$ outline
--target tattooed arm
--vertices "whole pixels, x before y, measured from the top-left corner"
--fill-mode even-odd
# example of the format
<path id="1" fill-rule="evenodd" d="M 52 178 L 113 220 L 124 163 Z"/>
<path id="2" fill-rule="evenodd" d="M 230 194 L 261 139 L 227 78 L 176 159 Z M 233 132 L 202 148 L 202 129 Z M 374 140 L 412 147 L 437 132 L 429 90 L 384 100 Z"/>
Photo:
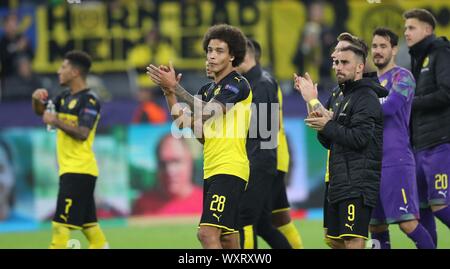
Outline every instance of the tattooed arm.
<path id="1" fill-rule="evenodd" d="M 201 119 L 202 124 L 217 113 L 209 113 L 214 112 L 218 109 L 222 110 L 222 112 L 225 112 L 225 106 L 219 102 L 213 100 L 209 102 L 205 102 L 199 98 L 192 95 L 178 83 L 179 79 L 177 79 L 182 77 L 180 73 L 177 77 L 171 62 L 168 69 L 163 68 L 159 68 L 153 65 L 149 65 L 147 68 L 148 72 L 147 72 L 150 77 L 154 82 L 162 87 L 166 95 L 174 94 L 179 102 L 187 104 L 193 113 L 193 122 L 196 122 L 196 119 Z"/>
<path id="2" fill-rule="evenodd" d="M 193 116 L 196 120 L 201 118 L 202 124 L 215 115 L 219 111 L 225 114 L 226 110 L 225 107 L 222 103 L 217 101 L 213 99 L 209 102 L 206 102 L 192 95 L 179 84 L 175 86 L 174 92 L 179 100 L 186 103 L 194 113 Z"/>

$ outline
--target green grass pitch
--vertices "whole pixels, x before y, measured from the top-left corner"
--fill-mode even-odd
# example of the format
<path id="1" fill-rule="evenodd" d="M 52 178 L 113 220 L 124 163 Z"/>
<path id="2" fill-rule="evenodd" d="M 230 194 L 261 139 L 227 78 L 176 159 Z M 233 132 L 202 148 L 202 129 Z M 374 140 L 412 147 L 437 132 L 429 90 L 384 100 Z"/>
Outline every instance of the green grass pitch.
<path id="1" fill-rule="evenodd" d="M 136 222 L 130 221 L 129 225 L 125 226 L 121 225 L 113 225 L 107 222 L 101 222 L 103 228 L 111 248 L 118 249 L 131 249 L 135 248 L 142 249 L 199 249 L 201 246 L 196 237 L 197 225 L 197 218 L 181 219 L 163 219 L 159 218 Z M 50 226 L 48 226 L 38 231 L 14 233 L 0 234 L 0 249 L 44 249 L 48 247 L 50 241 L 51 233 Z M 322 220 L 295 220 L 295 223 L 299 230 L 302 236 L 305 248 L 310 249 L 327 249 L 328 247 L 324 244 L 323 237 Z M 391 243 L 393 248 L 408 249 L 415 249 L 414 245 L 399 229 L 397 224 L 391 227 Z M 438 221 L 438 248 L 450 249 L 450 230 L 444 225 Z M 80 240 L 82 248 L 87 248 L 87 242 L 80 231 L 74 231 L 72 238 Z M 260 238 L 258 242 L 260 248 L 269 248 L 267 244 Z"/>

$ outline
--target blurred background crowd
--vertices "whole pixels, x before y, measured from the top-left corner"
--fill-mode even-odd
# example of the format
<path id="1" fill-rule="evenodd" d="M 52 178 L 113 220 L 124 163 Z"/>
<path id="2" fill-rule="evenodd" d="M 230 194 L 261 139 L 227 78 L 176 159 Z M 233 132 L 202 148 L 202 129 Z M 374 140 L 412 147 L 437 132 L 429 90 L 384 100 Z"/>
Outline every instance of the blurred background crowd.
<path id="1" fill-rule="evenodd" d="M 92 71 L 87 80 L 90 88 L 96 92 L 102 102 L 102 109 L 95 149 L 100 168 L 98 193 L 99 215 L 104 218 L 146 214 L 194 214 L 202 211 L 184 200 L 185 210 L 176 210 L 180 201 L 168 206 L 154 193 L 171 191 L 175 200 L 177 187 L 170 179 L 171 175 L 157 168 L 163 160 L 163 146 L 172 147 L 186 166 L 179 167 L 179 172 L 188 176 L 185 187 L 194 184 L 191 199 L 199 199 L 202 174 L 201 146 L 194 141 L 187 141 L 181 145 L 168 141 L 167 135 L 171 130 L 170 117 L 161 91 L 146 77 L 144 69 L 149 63 L 167 64 L 171 59 L 177 71 L 183 73 L 182 85 L 194 94 L 207 80 L 204 70 L 205 55 L 201 45 L 203 34 L 209 26 L 219 23 L 227 23 L 241 28 L 245 34 L 259 41 L 262 46 L 262 66 L 273 73 L 282 87 L 284 98 L 285 127 L 289 141 L 292 162 L 288 185 L 288 196 L 295 209 L 302 209 L 321 207 L 325 153 L 315 139 L 315 133 L 305 128 L 302 122 L 306 112 L 304 102 L 293 90 L 292 74 L 309 72 L 319 84 L 320 99 L 326 99 L 335 82 L 330 56 L 340 32 L 348 31 L 370 42 L 372 31 L 378 26 L 387 26 L 403 36 L 403 11 L 415 7 L 429 9 L 438 20 L 436 35 L 450 34 L 450 5 L 447 0 L 422 1 L 416 0 L 382 0 L 378 1 L 358 0 L 182 0 L 117 0 L 105 1 L 83 0 L 1 0 L 0 5 L 0 195 L 0 231 L 29 228 L 51 217 L 56 196 L 57 182 L 54 137 L 45 131 L 40 118 L 32 113 L 30 102 L 31 94 L 36 88 L 44 87 L 53 95 L 62 90 L 58 84 L 56 72 L 64 54 L 71 49 L 85 50 L 93 57 Z M 408 50 L 402 38 L 397 64 L 409 68 Z M 7 223 L 22 223 L 18 227 Z"/>

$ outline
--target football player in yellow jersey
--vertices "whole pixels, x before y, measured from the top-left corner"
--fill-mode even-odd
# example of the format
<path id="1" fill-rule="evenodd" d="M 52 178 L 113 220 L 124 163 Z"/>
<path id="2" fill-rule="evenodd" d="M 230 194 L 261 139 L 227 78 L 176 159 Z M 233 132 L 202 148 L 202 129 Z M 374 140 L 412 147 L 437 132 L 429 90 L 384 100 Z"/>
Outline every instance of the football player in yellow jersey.
<path id="1" fill-rule="evenodd" d="M 43 115 L 43 122 L 57 129 L 57 154 L 60 180 L 56 211 L 52 222 L 52 240 L 50 248 L 67 248 L 71 229 L 81 230 L 88 240 L 90 248 L 108 248 L 108 244 L 102 231 L 97 222 L 96 210 L 94 196 L 95 185 L 98 174 L 98 169 L 92 146 L 94 141 L 95 133 L 100 114 L 100 105 L 98 99 L 87 87 L 86 80 L 91 64 L 91 58 L 87 53 L 80 51 L 70 51 L 65 56 L 63 62 L 58 71 L 60 85 L 68 88 L 51 100 L 55 106 L 55 113 L 46 110 L 46 106 L 49 101 L 47 89 L 37 89 L 32 95 L 32 105 L 36 115 Z"/>
<path id="2" fill-rule="evenodd" d="M 176 74 L 171 62 L 169 67 L 163 66 L 157 67 L 151 64 L 147 68 L 149 77 L 162 88 L 172 115 L 178 127 L 191 128 L 194 132 L 195 137 L 204 144 L 204 186 L 203 211 L 199 226 L 198 236 L 203 248 L 239 248 L 238 218 L 238 210 L 240 198 L 246 187 L 249 176 L 249 163 L 245 146 L 250 122 L 252 95 L 248 81 L 233 69 L 243 61 L 246 49 L 245 37 L 241 30 L 232 26 L 223 24 L 210 27 L 203 38 L 203 48 L 207 55 L 208 69 L 214 80 L 201 88 L 197 96 L 193 96 L 180 85 L 181 74 Z M 181 103 L 187 105 L 182 109 Z"/>

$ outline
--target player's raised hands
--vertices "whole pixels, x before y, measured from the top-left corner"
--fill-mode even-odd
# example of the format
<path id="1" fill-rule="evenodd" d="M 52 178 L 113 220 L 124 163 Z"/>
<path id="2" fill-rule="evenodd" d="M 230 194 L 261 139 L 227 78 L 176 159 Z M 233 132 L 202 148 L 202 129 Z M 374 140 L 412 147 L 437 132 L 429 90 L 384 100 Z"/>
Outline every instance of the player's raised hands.
<path id="1" fill-rule="evenodd" d="M 325 126 L 331 119 L 331 117 L 327 113 L 319 117 L 309 117 L 304 120 L 307 126 L 317 131 L 322 131 Z"/>
<path id="2" fill-rule="evenodd" d="M 159 85 L 161 84 L 160 73 L 161 70 L 157 67 L 152 64 L 150 64 L 150 65 L 146 67 L 147 72 L 146 73 L 151 80 L 156 84 Z"/>
<path id="3" fill-rule="evenodd" d="M 153 82 L 161 87 L 165 93 L 165 94 L 174 93 L 174 89 L 181 79 L 182 75 L 180 72 L 177 76 L 171 62 L 169 62 L 169 66 L 161 65 L 157 67 L 152 64 L 146 67 L 147 71 L 146 73 Z"/>
<path id="4" fill-rule="evenodd" d="M 172 69 L 175 74 L 175 70 L 173 69 L 172 62 L 169 62 L 169 67 L 164 65 L 161 65 L 159 66 L 160 70 L 164 71 L 165 72 L 171 72 Z M 178 84 L 179 83 L 181 79 L 182 75 L 182 73 L 180 73 L 176 76 L 176 80 Z"/>
<path id="5" fill-rule="evenodd" d="M 168 70 L 166 66 L 161 66 L 161 68 L 159 68 L 151 64 L 147 67 L 147 73 L 152 80 L 154 82 L 164 88 L 168 88 L 170 89 L 175 88 L 177 84 L 180 77 L 180 73 L 177 77 L 171 61 L 169 64 Z"/>
<path id="6" fill-rule="evenodd" d="M 306 103 L 314 99 L 317 99 L 318 93 L 317 87 L 317 83 L 314 84 L 309 74 L 307 73 L 306 72 L 304 77 L 298 75 L 294 73 L 294 87 L 302 96 Z"/>
<path id="7" fill-rule="evenodd" d="M 322 113 L 321 113 L 318 111 L 313 111 L 309 113 L 307 117 L 308 118 L 313 118 L 322 117 Z"/>

